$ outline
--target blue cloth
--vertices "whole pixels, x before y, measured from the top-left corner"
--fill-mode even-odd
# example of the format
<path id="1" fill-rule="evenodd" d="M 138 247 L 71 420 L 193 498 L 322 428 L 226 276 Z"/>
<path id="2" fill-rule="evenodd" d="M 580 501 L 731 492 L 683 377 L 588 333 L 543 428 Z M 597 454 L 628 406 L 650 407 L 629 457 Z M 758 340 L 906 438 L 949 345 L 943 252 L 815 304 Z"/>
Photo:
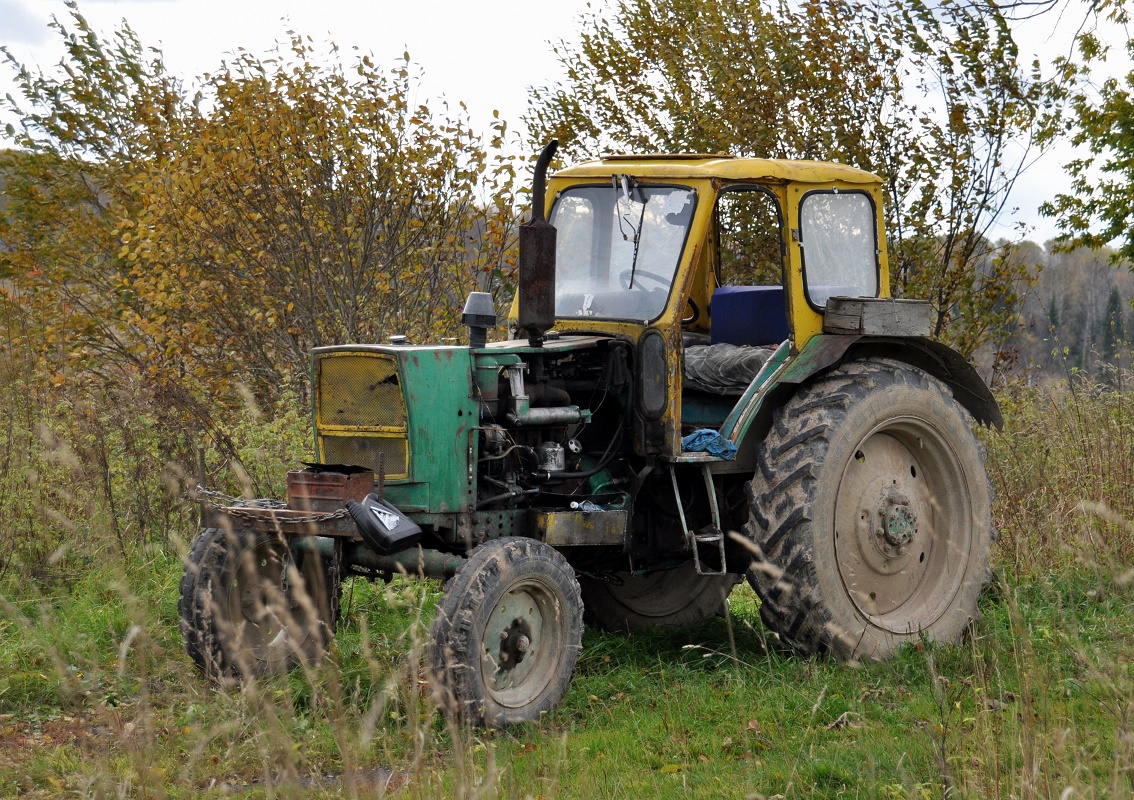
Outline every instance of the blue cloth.
<path id="1" fill-rule="evenodd" d="M 728 460 L 734 459 L 736 454 L 736 446 L 716 430 L 708 429 L 698 429 L 682 439 L 682 451 L 687 452 L 707 452 L 714 456 Z"/>

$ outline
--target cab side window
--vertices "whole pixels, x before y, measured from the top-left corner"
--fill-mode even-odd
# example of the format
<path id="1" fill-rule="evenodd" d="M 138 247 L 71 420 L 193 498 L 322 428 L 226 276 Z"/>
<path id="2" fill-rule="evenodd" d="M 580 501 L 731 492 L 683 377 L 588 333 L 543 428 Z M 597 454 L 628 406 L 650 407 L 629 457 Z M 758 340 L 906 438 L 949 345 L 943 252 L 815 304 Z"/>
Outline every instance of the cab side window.
<path id="1" fill-rule="evenodd" d="M 815 191 L 805 195 L 800 204 L 800 235 L 803 271 L 808 301 L 816 308 L 823 308 L 832 296 L 877 297 L 879 293 L 879 246 L 877 241 L 875 207 L 868 194 L 857 191 Z"/>

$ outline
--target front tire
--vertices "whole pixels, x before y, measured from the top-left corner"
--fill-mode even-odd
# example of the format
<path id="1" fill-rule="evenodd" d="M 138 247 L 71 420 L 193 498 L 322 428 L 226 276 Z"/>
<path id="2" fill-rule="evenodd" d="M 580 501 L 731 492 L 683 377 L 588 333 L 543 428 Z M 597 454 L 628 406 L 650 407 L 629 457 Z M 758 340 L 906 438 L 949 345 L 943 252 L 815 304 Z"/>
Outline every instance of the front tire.
<path id="1" fill-rule="evenodd" d="M 258 676 L 300 664 L 316 664 L 325 654 L 338 618 L 341 583 L 337 557 L 324 562 L 313 549 L 293 553 L 284 537 L 207 527 L 198 535 L 188 556 L 180 585 L 179 616 L 188 655 L 208 678 L 222 682 L 237 678 Z"/>
<path id="2" fill-rule="evenodd" d="M 991 490 L 983 465 L 983 449 L 971 430 L 969 417 L 943 384 L 920 369 L 900 362 L 880 359 L 845 364 L 808 383 L 775 414 L 772 428 L 758 448 L 759 469 L 750 486 L 750 518 L 745 531 L 760 551 L 747 576 L 762 600 L 761 618 L 782 640 L 803 654 L 830 654 L 843 659 L 884 659 L 904 644 L 921 639 L 955 643 L 978 616 L 978 595 L 991 574 L 987 563 L 994 532 L 991 517 Z"/>
<path id="3" fill-rule="evenodd" d="M 473 550 L 468 559 L 447 586 L 430 629 L 430 662 L 439 706 L 449 715 L 466 724 L 496 727 L 537 720 L 542 713 L 556 707 L 567 691 L 581 648 L 583 623 L 580 591 L 572 568 L 558 552 L 540 541 L 519 537 L 505 537 L 489 541 Z"/>

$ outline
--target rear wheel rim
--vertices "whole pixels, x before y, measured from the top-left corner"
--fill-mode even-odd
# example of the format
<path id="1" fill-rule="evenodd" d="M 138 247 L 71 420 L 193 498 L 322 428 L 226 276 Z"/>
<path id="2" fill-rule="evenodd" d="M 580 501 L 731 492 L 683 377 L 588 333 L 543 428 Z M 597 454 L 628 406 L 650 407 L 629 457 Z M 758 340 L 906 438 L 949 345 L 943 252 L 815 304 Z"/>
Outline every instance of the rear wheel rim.
<path id="1" fill-rule="evenodd" d="M 844 466 L 835 503 L 834 528 L 836 559 L 844 589 L 857 610 L 873 625 L 896 634 L 910 634 L 929 627 L 946 612 L 962 587 L 974 541 L 973 499 L 962 460 L 937 428 L 922 418 L 907 416 L 884 421 L 861 439 Z"/>

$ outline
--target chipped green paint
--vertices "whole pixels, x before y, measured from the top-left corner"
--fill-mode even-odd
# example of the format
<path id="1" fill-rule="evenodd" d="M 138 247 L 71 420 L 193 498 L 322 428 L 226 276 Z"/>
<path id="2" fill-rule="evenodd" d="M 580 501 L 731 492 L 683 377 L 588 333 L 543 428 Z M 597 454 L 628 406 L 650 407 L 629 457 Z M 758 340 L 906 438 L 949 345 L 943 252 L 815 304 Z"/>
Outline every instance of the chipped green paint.
<path id="1" fill-rule="evenodd" d="M 403 492 L 408 500 L 414 495 L 424 510 L 434 513 L 447 513 L 471 510 L 470 487 L 477 451 L 477 438 L 474 434 L 479 422 L 479 403 L 473 388 L 472 350 L 458 347 L 398 348 L 403 389 L 408 415 L 407 423 L 410 455 L 409 478 L 406 482 L 392 481 L 386 486 L 386 497 L 399 508 Z"/>
<path id="2" fill-rule="evenodd" d="M 718 431 L 736 445 L 741 441 L 751 425 L 769 391 L 778 381 L 778 375 L 789 362 L 790 350 L 790 342 L 784 341 L 774 352 L 741 397 Z"/>
<path id="3" fill-rule="evenodd" d="M 396 364 L 398 384 L 405 402 L 405 436 L 408 452 L 404 477 L 386 478 L 385 495 L 390 502 L 409 513 L 416 512 L 448 514 L 471 510 L 471 465 L 475 465 L 477 442 L 475 432 L 479 423 L 479 395 L 474 386 L 472 352 L 468 348 L 364 345 L 347 345 L 313 350 L 313 375 L 317 375 L 319 359 L 348 355 L 392 358 Z M 331 426 L 319 416 L 319 402 L 316 398 L 314 411 L 317 451 L 321 460 L 328 461 L 322 436 Z M 333 432 L 375 436 L 376 427 L 336 425 Z"/>
<path id="4" fill-rule="evenodd" d="M 779 382 L 797 384 L 802 382 L 820 370 L 837 363 L 845 354 L 848 348 L 860 337 L 855 335 L 824 335 L 815 336 L 808 340 L 789 365 L 778 378 Z"/>

